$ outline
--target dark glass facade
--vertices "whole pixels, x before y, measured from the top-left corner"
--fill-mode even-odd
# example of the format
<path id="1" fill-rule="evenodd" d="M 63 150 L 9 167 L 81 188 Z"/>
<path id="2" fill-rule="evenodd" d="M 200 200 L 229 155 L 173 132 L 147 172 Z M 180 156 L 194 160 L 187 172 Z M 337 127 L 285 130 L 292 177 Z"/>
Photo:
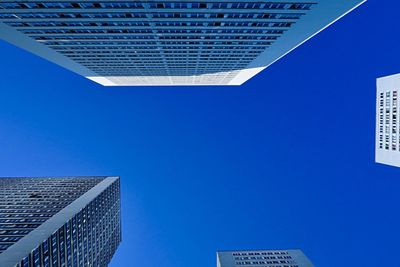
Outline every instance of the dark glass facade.
<path id="1" fill-rule="evenodd" d="M 3 252 L 0 256 L 0 266 L 36 267 L 49 266 L 67 266 L 71 267 L 84 266 L 107 266 L 121 240 L 120 209 L 120 189 L 119 178 L 113 177 L 73 177 L 69 178 L 6 178 L 0 179 L 1 212 L 0 217 L 0 244 Z M 16 262 L 10 265 L 7 254 L 12 254 L 11 250 L 18 250 L 19 246 L 29 250 L 26 254 Z M 37 231 L 46 231 L 53 228 L 45 237 L 36 243 L 29 239 L 29 235 L 35 235 Z M 58 224 L 51 220 L 57 217 Z M 101 186 L 105 187 L 100 190 L 95 190 Z"/>

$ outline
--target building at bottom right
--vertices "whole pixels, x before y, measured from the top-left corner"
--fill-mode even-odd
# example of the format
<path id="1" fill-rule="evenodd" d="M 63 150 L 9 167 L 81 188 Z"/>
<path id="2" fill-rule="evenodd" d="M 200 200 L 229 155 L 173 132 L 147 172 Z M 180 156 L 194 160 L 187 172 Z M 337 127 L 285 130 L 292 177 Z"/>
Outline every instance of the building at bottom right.
<path id="1" fill-rule="evenodd" d="M 292 250 L 244 250 L 238 251 L 221 251 L 217 252 L 217 267 L 314 267 L 310 260 L 306 257 L 302 251 L 298 249 Z"/>
<path id="2" fill-rule="evenodd" d="M 376 108 L 376 127 L 375 162 L 400 167 L 400 149 L 399 104 L 400 74 L 383 77 L 377 79 Z"/>

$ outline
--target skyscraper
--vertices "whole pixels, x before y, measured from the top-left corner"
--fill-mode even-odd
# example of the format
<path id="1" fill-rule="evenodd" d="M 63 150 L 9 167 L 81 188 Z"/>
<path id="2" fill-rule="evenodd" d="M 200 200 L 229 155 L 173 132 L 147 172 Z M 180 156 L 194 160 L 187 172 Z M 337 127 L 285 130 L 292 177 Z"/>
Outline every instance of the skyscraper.
<path id="1" fill-rule="evenodd" d="M 118 177 L 67 177 L 63 178 L 0 178 L 0 267 L 48 267 L 63 266 L 67 267 L 86 266 L 107 266 L 121 239 L 120 210 L 120 186 Z"/>
<path id="2" fill-rule="evenodd" d="M 28 0 L 8 1 L 0 1 L 0 38 L 47 59 L 103 85 L 240 85 L 267 67 L 366 0 L 316 0 L 312 1 L 284 0 L 255 0 L 239 2 L 235 0 L 211 0 L 203 1 L 163 0 L 155 1 L 103 0 L 99 1 L 83 0 L 44 0 L 40 1 Z"/>
<path id="3" fill-rule="evenodd" d="M 400 139 L 399 132 L 400 128 L 399 121 L 399 100 L 400 78 L 400 74 L 397 74 L 377 79 L 376 111 L 376 135 L 375 156 L 376 162 L 394 166 L 400 167 Z"/>
<path id="4" fill-rule="evenodd" d="M 262 267 L 313 267 L 313 265 L 308 259 L 302 252 L 301 250 L 251 250 L 247 251 L 229 251 L 217 252 L 217 267 L 253 267 L 257 266 Z"/>

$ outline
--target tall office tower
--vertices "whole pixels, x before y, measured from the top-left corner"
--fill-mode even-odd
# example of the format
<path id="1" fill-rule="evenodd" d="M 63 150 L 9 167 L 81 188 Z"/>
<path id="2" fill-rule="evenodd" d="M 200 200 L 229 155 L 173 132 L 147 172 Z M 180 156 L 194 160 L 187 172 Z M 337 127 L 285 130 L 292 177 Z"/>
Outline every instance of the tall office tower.
<path id="1" fill-rule="evenodd" d="M 63 178 L 0 178 L 0 267 L 50 267 L 107 266 L 121 239 L 120 210 L 120 186 L 118 177 L 67 177 Z"/>
<path id="2" fill-rule="evenodd" d="M 302 252 L 301 250 L 252 250 L 248 251 L 229 251 L 217 252 L 217 267 L 284 267 L 312 267 L 314 266 L 309 260 Z"/>
<path id="3" fill-rule="evenodd" d="M 85 0 L 16 0 L 12 1 L 4 0 L 0 2 L 0 37 L 7 41 L 60 65 L 103 85 L 240 85 L 338 19 L 366 0 L 314 0 L 310 1 L 288 0 L 251 0 L 247 1 L 227 0 L 103 0 L 99 1 Z"/>
<path id="4" fill-rule="evenodd" d="M 394 166 L 400 167 L 400 139 L 399 132 L 400 128 L 399 115 L 399 101 L 400 79 L 400 74 L 379 78 L 377 80 L 376 112 L 376 134 L 375 157 L 376 162 Z"/>

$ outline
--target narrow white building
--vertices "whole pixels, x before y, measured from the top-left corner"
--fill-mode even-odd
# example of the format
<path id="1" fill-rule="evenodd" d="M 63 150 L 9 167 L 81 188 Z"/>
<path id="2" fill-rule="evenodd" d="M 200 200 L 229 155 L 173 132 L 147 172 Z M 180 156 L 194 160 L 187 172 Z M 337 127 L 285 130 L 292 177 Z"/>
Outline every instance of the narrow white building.
<path id="1" fill-rule="evenodd" d="M 376 114 L 376 139 L 375 158 L 376 162 L 389 165 L 400 167 L 400 149 L 399 126 L 399 116 L 398 112 L 399 102 L 400 74 L 379 78 L 377 80 Z"/>

